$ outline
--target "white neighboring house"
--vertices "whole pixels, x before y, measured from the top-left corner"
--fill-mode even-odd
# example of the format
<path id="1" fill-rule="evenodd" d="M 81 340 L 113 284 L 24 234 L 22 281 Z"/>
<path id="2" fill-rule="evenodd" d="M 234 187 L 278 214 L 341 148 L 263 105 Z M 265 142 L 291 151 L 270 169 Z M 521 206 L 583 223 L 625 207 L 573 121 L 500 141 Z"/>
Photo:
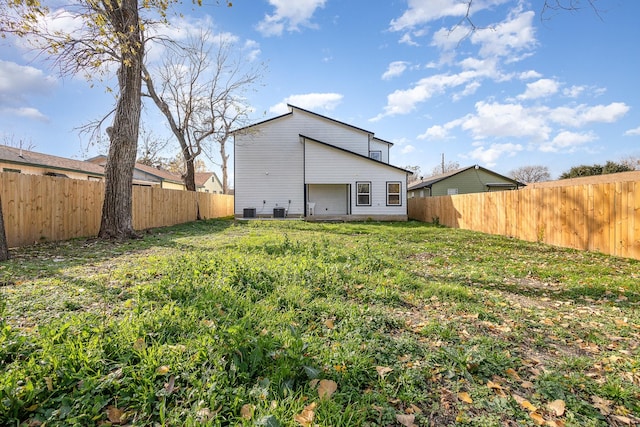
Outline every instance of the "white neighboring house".
<path id="1" fill-rule="evenodd" d="M 386 220 L 407 220 L 407 204 L 406 200 L 407 178 L 412 172 L 389 164 L 389 149 L 393 144 L 375 137 L 373 133 L 327 117 L 288 104 L 290 112 L 286 114 L 239 129 L 234 132 L 234 153 L 235 218 L 252 217 L 288 217 L 313 219 Z"/>

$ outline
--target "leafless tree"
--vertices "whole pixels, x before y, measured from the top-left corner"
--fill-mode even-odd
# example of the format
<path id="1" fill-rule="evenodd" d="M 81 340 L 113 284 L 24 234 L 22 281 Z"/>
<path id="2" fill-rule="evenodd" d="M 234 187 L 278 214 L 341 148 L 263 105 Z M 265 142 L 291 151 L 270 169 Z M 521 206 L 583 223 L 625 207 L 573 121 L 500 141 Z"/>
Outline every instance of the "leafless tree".
<path id="1" fill-rule="evenodd" d="M 2 145 L 12 147 L 29 151 L 31 151 L 37 146 L 30 139 L 26 140 L 21 138 L 17 138 L 15 135 L 11 134 L 12 135 L 3 135 L 1 141 Z"/>
<path id="2" fill-rule="evenodd" d="M 242 94 L 261 78 L 262 68 L 247 68 L 241 58 L 233 56 L 233 45 L 222 37 L 216 38 L 208 31 L 202 31 L 198 37 L 192 38 L 183 48 L 174 48 L 171 54 L 165 58 L 162 65 L 152 74 L 149 69 L 144 69 L 143 77 L 147 90 L 145 95 L 150 97 L 168 121 L 170 129 L 178 141 L 185 165 L 184 183 L 188 190 L 195 191 L 195 160 L 204 152 L 206 140 L 214 138 L 220 143 L 224 176 L 228 157 L 225 152 L 225 145 L 231 128 L 243 114 L 232 114 L 242 110 L 236 107 L 242 104 Z"/>
<path id="3" fill-rule="evenodd" d="M 620 159 L 619 163 L 623 165 L 628 167 L 631 170 L 640 170 L 640 157 L 632 156 L 630 155 Z"/>
<path id="4" fill-rule="evenodd" d="M 432 171 L 432 175 L 437 175 L 446 173 L 454 171 L 461 168 L 459 163 L 454 161 L 450 161 L 444 162 L 444 159 L 440 166 L 438 166 L 433 168 Z"/>
<path id="5" fill-rule="evenodd" d="M 421 173 L 420 175 L 421 169 L 419 165 L 411 166 L 409 165 L 404 167 L 405 170 L 408 170 L 413 172 L 413 174 L 408 177 L 408 183 L 411 184 L 420 180 L 421 178 Z"/>
<path id="6" fill-rule="evenodd" d="M 539 165 L 535 165 L 531 166 L 523 166 L 513 170 L 509 172 L 509 176 L 515 180 L 524 183 L 531 183 L 549 181 L 551 178 L 548 167 Z"/>
<path id="7" fill-rule="evenodd" d="M 2 206 L 2 198 L 0 193 L 0 261 L 5 261 L 9 259 L 8 243 L 6 238 Z"/>

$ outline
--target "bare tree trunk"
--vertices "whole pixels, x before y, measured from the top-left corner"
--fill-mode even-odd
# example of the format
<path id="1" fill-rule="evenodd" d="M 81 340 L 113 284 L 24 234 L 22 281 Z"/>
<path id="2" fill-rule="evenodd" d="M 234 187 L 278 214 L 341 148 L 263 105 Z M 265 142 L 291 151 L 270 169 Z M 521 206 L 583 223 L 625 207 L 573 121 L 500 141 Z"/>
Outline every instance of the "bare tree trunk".
<path id="1" fill-rule="evenodd" d="M 222 180 L 223 194 L 229 194 L 228 179 L 228 160 L 229 156 L 226 152 L 225 144 L 226 140 L 227 139 L 220 141 L 221 168 L 222 172 Z"/>
<path id="2" fill-rule="evenodd" d="M 138 237 L 133 228 L 132 213 L 132 190 L 133 170 L 135 165 L 141 108 L 141 94 L 143 55 L 144 51 L 139 23 L 137 0 L 122 0 L 120 7 L 109 14 L 109 18 L 119 34 L 122 57 L 118 74 L 120 94 L 116 108 L 112 127 L 107 130 L 110 140 L 110 145 L 107 163 L 105 169 L 105 193 L 99 237 L 123 239 Z"/>
<path id="3" fill-rule="evenodd" d="M 0 261 L 5 261 L 9 259 L 8 245 L 5 232 L 4 222 L 2 209 L 2 205 L 1 196 L 0 197 Z"/>

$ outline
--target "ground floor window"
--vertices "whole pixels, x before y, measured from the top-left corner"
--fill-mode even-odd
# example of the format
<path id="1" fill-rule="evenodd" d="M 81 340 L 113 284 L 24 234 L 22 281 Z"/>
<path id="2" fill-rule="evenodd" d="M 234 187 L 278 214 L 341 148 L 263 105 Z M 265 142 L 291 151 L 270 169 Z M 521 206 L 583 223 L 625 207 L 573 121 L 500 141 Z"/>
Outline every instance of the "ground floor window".
<path id="1" fill-rule="evenodd" d="M 387 206 L 401 206 L 401 182 L 397 182 L 387 182 Z"/>
<path id="2" fill-rule="evenodd" d="M 356 206 L 371 206 L 371 182 L 356 182 L 357 190 L 357 195 Z"/>

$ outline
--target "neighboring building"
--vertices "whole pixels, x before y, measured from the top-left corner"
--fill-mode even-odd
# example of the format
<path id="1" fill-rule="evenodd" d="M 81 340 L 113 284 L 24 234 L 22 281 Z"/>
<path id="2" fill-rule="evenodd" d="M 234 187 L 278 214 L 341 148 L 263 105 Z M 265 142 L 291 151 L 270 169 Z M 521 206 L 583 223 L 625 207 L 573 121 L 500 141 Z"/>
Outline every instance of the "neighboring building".
<path id="1" fill-rule="evenodd" d="M 494 191 L 513 190 L 526 186 L 524 184 L 477 165 L 475 165 L 446 173 L 425 178 L 421 181 L 410 185 L 408 189 L 408 198 L 462 194 Z"/>
<path id="2" fill-rule="evenodd" d="M 10 172 L 37 175 L 64 177 L 75 179 L 100 181 L 104 180 L 104 170 L 102 166 L 85 161 L 76 160 L 45 154 L 8 146 L 0 145 L 0 172 Z"/>
<path id="3" fill-rule="evenodd" d="M 371 219 L 384 220 L 407 220 L 406 188 L 407 178 L 411 172 L 389 164 L 389 150 L 393 143 L 376 138 L 372 132 L 290 105 L 288 113 L 235 131 L 234 136 L 234 177 L 235 217 L 301 217 L 320 219 L 335 218 L 361 220 Z"/>
<path id="4" fill-rule="evenodd" d="M 133 180 L 133 185 L 148 186 L 157 186 L 165 189 L 186 190 L 186 187 L 180 175 L 172 173 L 163 169 L 138 163 L 136 163 L 134 167 Z M 107 157 L 103 155 L 100 155 L 89 159 L 86 161 L 103 166 L 104 167 L 107 161 Z"/>
<path id="5" fill-rule="evenodd" d="M 224 193 L 222 184 L 220 180 L 214 172 L 199 172 L 195 174 L 195 179 L 196 187 L 197 191 L 201 192 L 205 192 L 215 194 L 222 194 Z"/>

